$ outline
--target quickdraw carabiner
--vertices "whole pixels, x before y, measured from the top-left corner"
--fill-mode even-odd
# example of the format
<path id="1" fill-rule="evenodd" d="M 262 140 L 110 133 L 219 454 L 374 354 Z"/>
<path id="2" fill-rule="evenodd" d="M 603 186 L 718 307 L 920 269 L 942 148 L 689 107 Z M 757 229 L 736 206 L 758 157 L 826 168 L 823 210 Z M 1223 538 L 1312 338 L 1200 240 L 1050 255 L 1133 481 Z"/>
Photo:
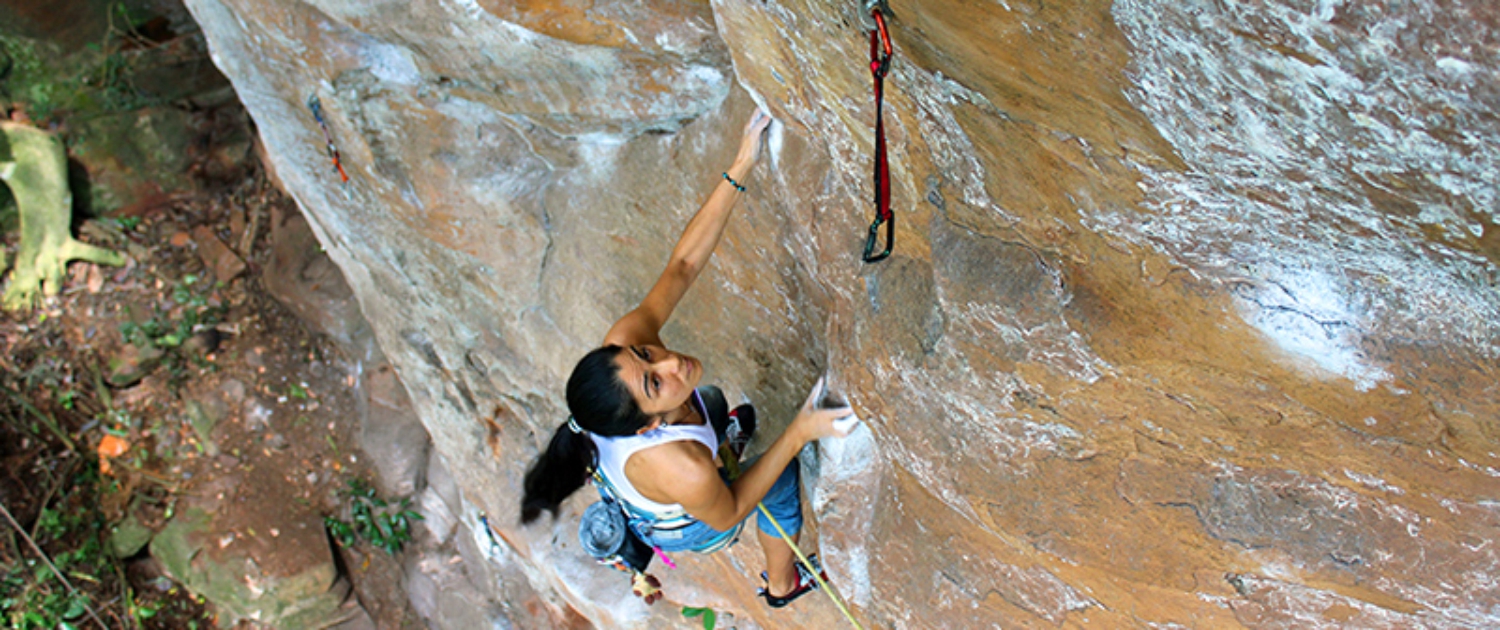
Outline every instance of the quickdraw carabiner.
<path id="1" fill-rule="evenodd" d="M 866 24 L 870 27 L 872 38 L 872 62 L 875 61 L 876 34 L 879 38 L 879 42 L 883 44 L 883 64 L 880 72 L 883 77 L 885 71 L 884 64 L 888 63 L 893 51 L 893 49 L 885 20 L 887 16 L 895 17 L 888 5 L 888 0 L 866 0 L 864 7 L 865 11 L 870 17 L 872 21 Z"/>
<path id="2" fill-rule="evenodd" d="M 893 50 L 885 19 L 891 13 L 886 0 L 865 0 L 864 9 L 873 21 L 873 26 L 870 30 L 870 67 L 873 77 L 876 108 L 874 182 L 875 192 L 876 216 L 870 226 L 862 258 L 865 263 L 874 263 L 886 258 L 892 253 L 894 242 L 894 215 L 890 205 L 890 190 L 889 171 L 882 113 L 883 97 L 883 81 L 889 70 Z M 882 224 L 886 227 L 885 248 L 877 253 L 875 248 L 879 239 L 879 232 Z"/>
<path id="3" fill-rule="evenodd" d="M 324 118 L 320 98 L 316 95 L 311 95 L 307 103 L 322 131 L 326 145 L 326 150 L 343 184 L 347 184 L 349 178 L 341 162 L 341 155 L 334 142 Z"/>

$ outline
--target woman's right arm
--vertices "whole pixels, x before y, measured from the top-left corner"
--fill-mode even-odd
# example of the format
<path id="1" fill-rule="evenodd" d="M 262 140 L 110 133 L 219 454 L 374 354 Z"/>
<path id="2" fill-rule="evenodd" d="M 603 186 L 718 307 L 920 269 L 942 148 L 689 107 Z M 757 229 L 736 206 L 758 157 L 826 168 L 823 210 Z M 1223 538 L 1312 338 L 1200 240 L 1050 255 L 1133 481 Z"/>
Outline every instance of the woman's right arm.
<path id="1" fill-rule="evenodd" d="M 709 198 L 689 222 L 673 249 L 665 269 L 639 306 L 618 320 L 606 334 L 604 343 L 624 346 L 642 343 L 660 344 L 658 334 L 683 296 L 707 265 L 725 230 L 731 210 L 741 194 L 728 180 L 719 179 Z M 757 160 L 760 150 L 760 137 L 772 119 L 758 109 L 745 126 L 736 159 L 726 173 L 737 182 L 743 182 Z"/>
<path id="2" fill-rule="evenodd" d="M 719 480 L 716 467 L 698 465 L 679 472 L 673 498 L 692 516 L 719 531 L 726 531 L 746 518 L 763 499 L 786 467 L 808 442 L 830 436 L 844 437 L 833 428 L 833 421 L 850 415 L 853 411 L 849 407 L 814 409 L 819 386 L 800 409 L 797 417 L 758 460 L 727 486 Z"/>

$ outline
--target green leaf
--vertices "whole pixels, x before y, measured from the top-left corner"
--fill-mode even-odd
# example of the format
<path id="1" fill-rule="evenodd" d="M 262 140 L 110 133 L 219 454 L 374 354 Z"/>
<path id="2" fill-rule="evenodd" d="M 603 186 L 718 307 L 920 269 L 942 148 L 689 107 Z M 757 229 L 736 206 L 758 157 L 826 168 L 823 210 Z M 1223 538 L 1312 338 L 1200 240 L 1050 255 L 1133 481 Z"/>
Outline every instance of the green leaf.
<path id="1" fill-rule="evenodd" d="M 689 618 L 703 616 L 703 626 L 705 630 L 713 630 L 716 626 L 717 617 L 716 613 L 713 609 L 705 607 L 683 607 L 681 612 L 684 617 Z"/>
<path id="2" fill-rule="evenodd" d="M 86 600 L 82 597 L 73 597 L 68 601 L 68 606 L 63 614 L 63 618 L 70 620 L 79 618 L 86 612 Z"/>
<path id="3" fill-rule="evenodd" d="M 390 525 L 387 521 L 387 519 L 381 518 L 375 519 L 375 524 L 382 536 L 388 538 L 392 536 L 392 530 Z"/>

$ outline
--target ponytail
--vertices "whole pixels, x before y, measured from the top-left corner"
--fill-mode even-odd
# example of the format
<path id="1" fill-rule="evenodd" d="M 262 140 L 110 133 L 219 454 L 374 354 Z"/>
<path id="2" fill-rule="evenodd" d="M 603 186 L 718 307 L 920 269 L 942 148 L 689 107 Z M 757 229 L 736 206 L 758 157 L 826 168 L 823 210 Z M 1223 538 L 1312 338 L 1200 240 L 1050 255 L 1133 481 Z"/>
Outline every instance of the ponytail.
<path id="1" fill-rule="evenodd" d="M 524 478 L 521 518 L 522 524 L 530 524 L 546 510 L 556 516 L 560 503 L 587 481 L 596 453 L 593 441 L 587 433 L 608 436 L 632 435 L 649 424 L 650 418 L 642 412 L 626 386 L 618 376 L 619 366 L 615 358 L 626 349 L 610 344 L 590 352 L 579 361 L 567 384 L 566 395 L 569 408 L 576 422 L 586 433 L 574 432 L 567 422 L 557 428 L 547 448 L 530 467 Z"/>
<path id="2" fill-rule="evenodd" d="M 548 447 L 533 464 L 524 477 L 524 493 L 522 501 L 521 522 L 526 525 L 536 520 L 544 510 L 556 516 L 560 503 L 586 482 L 595 454 L 595 447 L 588 436 L 571 430 L 567 423 L 562 423 L 554 433 Z"/>

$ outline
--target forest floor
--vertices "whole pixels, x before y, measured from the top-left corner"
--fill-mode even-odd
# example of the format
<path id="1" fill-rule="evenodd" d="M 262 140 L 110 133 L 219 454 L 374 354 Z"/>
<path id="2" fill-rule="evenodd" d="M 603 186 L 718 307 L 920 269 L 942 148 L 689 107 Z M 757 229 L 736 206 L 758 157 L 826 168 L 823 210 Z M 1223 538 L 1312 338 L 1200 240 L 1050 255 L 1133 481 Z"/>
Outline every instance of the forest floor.
<path id="1" fill-rule="evenodd" d="M 74 262 L 62 293 L 32 312 L 0 318 L 0 500 L 12 522 L 0 521 L 0 595 L 8 628 L 213 628 L 213 606 L 170 579 L 147 547 L 131 549 L 129 529 L 157 532 L 185 500 L 212 509 L 214 533 L 208 552 L 249 554 L 269 576 L 299 561 L 298 554 L 330 544 L 322 517 L 348 515 L 350 485 L 370 478 L 356 450 L 353 378 L 333 342 L 313 332 L 262 288 L 269 222 L 298 210 L 266 179 L 252 155 L 235 177 L 200 186 L 198 192 L 166 196 L 81 225 L 82 239 L 129 254 L 132 261 L 121 269 Z M 412 615 L 399 603 L 367 608 L 379 627 L 405 627 Z M 343 564 L 395 566 L 366 543 L 343 552 Z M 4 245 L 14 255 L 17 235 L 9 234 Z"/>

